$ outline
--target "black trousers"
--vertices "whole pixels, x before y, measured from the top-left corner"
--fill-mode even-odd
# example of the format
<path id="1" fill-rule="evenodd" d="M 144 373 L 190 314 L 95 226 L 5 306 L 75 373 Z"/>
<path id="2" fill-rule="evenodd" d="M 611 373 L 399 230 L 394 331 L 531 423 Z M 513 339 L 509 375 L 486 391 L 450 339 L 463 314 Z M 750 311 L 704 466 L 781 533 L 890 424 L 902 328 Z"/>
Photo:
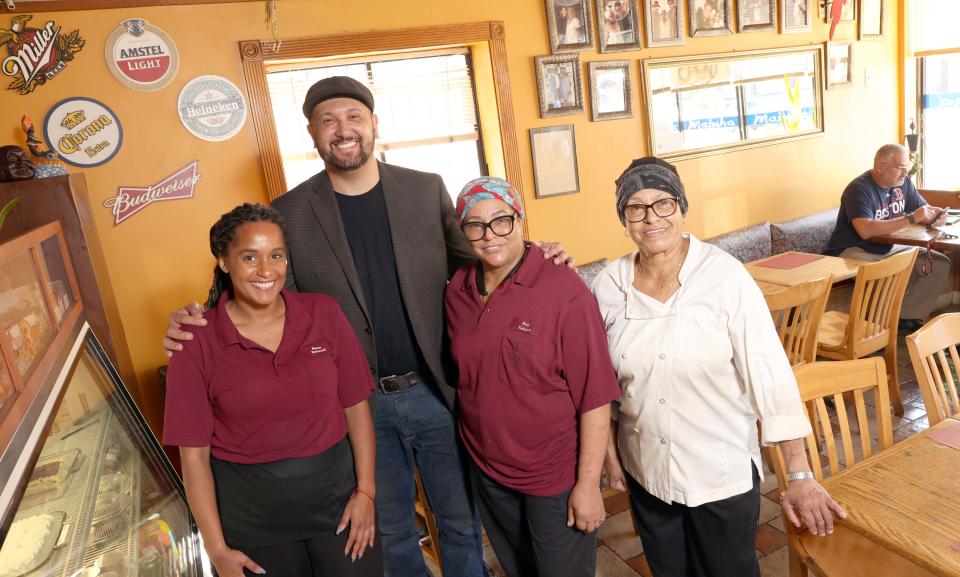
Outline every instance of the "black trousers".
<path id="1" fill-rule="evenodd" d="M 628 474 L 626 474 L 636 529 L 640 536 L 649 566 L 654 577 L 760 577 L 760 571 L 755 552 L 755 542 L 758 526 L 760 502 L 760 484 L 758 472 L 753 467 L 753 488 L 745 493 L 722 500 L 693 507 L 665 502 L 651 495 Z"/>
<path id="2" fill-rule="evenodd" d="M 566 526 L 569 491 L 552 496 L 535 496 L 523 494 L 508 488 L 489 478 L 471 462 L 470 466 L 473 488 L 477 495 L 481 518 L 494 551 L 508 577 L 595 577 L 597 532 L 586 533 Z"/>
<path id="3" fill-rule="evenodd" d="M 234 548 L 242 551 L 265 570 L 268 577 L 384 577 L 382 551 L 378 537 L 373 548 L 365 551 L 362 558 L 352 562 L 350 557 L 343 554 L 349 532 L 349 527 L 339 535 L 331 534 L 296 542 L 262 546 L 240 546 Z M 243 575 L 251 577 L 260 577 L 245 569 Z"/>

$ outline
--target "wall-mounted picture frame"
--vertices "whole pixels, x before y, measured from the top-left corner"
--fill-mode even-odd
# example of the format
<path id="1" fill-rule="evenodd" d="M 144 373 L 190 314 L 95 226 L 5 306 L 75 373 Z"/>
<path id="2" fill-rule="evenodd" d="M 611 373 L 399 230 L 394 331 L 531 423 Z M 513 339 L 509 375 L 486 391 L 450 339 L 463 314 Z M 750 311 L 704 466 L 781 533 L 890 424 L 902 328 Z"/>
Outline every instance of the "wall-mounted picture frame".
<path id="1" fill-rule="evenodd" d="M 812 16 L 810 10 L 810 4 L 811 0 L 780 0 L 780 34 L 807 32 L 811 32 L 811 24 Z"/>
<path id="2" fill-rule="evenodd" d="M 568 52 L 576 52 L 594 48 L 592 0 L 545 0 L 547 21 L 550 44 L 552 54 Z"/>
<path id="3" fill-rule="evenodd" d="M 579 181 L 574 126 L 568 124 L 557 126 L 530 129 L 531 147 L 535 180 L 535 198 L 546 198 L 579 192 Z"/>
<path id="4" fill-rule="evenodd" d="M 557 54 L 559 55 L 539 56 L 535 58 L 535 63 L 540 111 L 541 118 L 553 117 L 581 113 L 585 111 L 582 73 L 579 54 Z"/>
<path id="5" fill-rule="evenodd" d="M 642 47 L 639 20 L 639 9 L 636 0 L 596 0 L 597 30 L 600 52 L 606 53 L 630 50 L 638 50 Z"/>
<path id="6" fill-rule="evenodd" d="M 733 26 L 734 14 L 732 6 L 732 0 L 688 0 L 687 6 L 690 35 L 694 37 L 728 35 L 734 32 Z"/>
<path id="7" fill-rule="evenodd" d="M 826 87 L 830 89 L 853 84 L 853 42 L 835 42 L 827 41 L 825 48 L 825 71 Z"/>
<path id="8" fill-rule="evenodd" d="M 638 99 L 645 118 L 650 154 L 666 159 L 687 159 L 816 136 L 824 132 L 823 113 L 824 81 L 823 77 L 824 47 L 820 43 L 813 45 L 697 55 L 642 59 L 641 66 L 643 97 Z"/>
<path id="9" fill-rule="evenodd" d="M 646 38 L 647 46 L 652 47 L 682 45 L 685 41 L 685 21 L 683 7 L 683 0 L 642 0 L 644 4 Z"/>
<path id="10" fill-rule="evenodd" d="M 879 40 L 883 38 L 883 34 L 885 14 L 885 0 L 861 0 L 859 20 L 859 40 Z"/>
<path id="11" fill-rule="evenodd" d="M 841 13 L 840 21 L 854 21 L 856 18 L 856 8 L 857 0 L 846 0 Z M 816 0 L 818 4 L 818 13 L 820 19 L 828 23 L 831 21 L 831 16 L 833 0 Z"/>
<path id="12" fill-rule="evenodd" d="M 625 60 L 590 62 L 589 65 L 591 110 L 592 120 L 597 121 L 629 118 L 633 116 L 631 97 L 632 93 L 631 88 L 632 84 L 629 61 Z"/>
<path id="13" fill-rule="evenodd" d="M 777 0 L 739 0 L 737 3 L 738 15 L 738 32 L 751 32 L 771 30 L 775 29 L 777 25 Z"/>

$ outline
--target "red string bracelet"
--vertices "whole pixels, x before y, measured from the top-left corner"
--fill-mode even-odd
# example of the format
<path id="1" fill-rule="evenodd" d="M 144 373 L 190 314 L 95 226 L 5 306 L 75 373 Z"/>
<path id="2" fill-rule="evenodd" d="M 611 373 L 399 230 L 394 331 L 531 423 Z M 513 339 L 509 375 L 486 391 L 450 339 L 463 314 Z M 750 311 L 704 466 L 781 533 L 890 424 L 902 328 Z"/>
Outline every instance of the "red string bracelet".
<path id="1" fill-rule="evenodd" d="M 373 502 L 375 502 L 375 500 L 373 496 L 361 489 L 357 488 L 356 487 L 353 491 L 352 496 L 354 496 L 358 494 L 362 494 L 368 498 Z"/>

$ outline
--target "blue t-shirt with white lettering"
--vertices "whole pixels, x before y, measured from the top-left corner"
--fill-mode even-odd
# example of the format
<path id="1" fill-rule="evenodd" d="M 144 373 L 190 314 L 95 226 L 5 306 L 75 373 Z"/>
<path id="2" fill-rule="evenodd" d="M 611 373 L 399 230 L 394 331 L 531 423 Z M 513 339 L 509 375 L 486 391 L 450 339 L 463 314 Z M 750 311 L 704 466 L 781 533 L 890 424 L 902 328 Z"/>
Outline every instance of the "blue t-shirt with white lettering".
<path id="1" fill-rule="evenodd" d="M 851 223 L 856 218 L 866 218 L 874 220 L 887 220 L 907 215 L 927 203 L 919 194 L 908 176 L 902 185 L 889 188 L 882 188 L 874 181 L 870 169 L 849 183 L 842 195 L 836 225 L 829 242 L 826 254 L 836 256 L 851 247 L 859 247 L 868 252 L 876 254 L 886 254 L 893 246 L 889 244 L 871 242 L 860 237 Z"/>

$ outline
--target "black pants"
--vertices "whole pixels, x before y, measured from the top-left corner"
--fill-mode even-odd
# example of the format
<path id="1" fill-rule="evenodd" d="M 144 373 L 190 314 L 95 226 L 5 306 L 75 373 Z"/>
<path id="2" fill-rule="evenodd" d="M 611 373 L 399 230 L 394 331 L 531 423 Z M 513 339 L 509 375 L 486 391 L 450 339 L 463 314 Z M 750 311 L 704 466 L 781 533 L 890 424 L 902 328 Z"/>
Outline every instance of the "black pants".
<path id="1" fill-rule="evenodd" d="M 349 528 L 339 535 L 330 534 L 303 541 L 265 546 L 247 546 L 233 547 L 242 551 L 265 570 L 268 577 L 384 577 L 382 551 L 378 538 L 372 549 L 365 550 L 362 558 L 352 562 L 350 557 L 343 554 L 349 532 Z M 244 576 L 260 577 L 245 569 Z"/>
<path id="2" fill-rule="evenodd" d="M 486 476 L 472 462 L 470 465 L 473 487 L 478 497 L 480 515 L 495 553 L 508 577 L 595 577 L 597 532 L 586 533 L 566 526 L 569 491 L 553 496 L 531 496 L 507 488 Z"/>
<path id="3" fill-rule="evenodd" d="M 693 507 L 665 502 L 651 495 L 628 474 L 627 478 L 636 529 L 640 536 L 649 566 L 654 577 L 760 577 L 760 571 L 755 552 L 755 540 L 758 527 L 760 500 L 760 484 L 758 472 L 753 467 L 753 488 L 745 493 L 722 500 Z"/>

